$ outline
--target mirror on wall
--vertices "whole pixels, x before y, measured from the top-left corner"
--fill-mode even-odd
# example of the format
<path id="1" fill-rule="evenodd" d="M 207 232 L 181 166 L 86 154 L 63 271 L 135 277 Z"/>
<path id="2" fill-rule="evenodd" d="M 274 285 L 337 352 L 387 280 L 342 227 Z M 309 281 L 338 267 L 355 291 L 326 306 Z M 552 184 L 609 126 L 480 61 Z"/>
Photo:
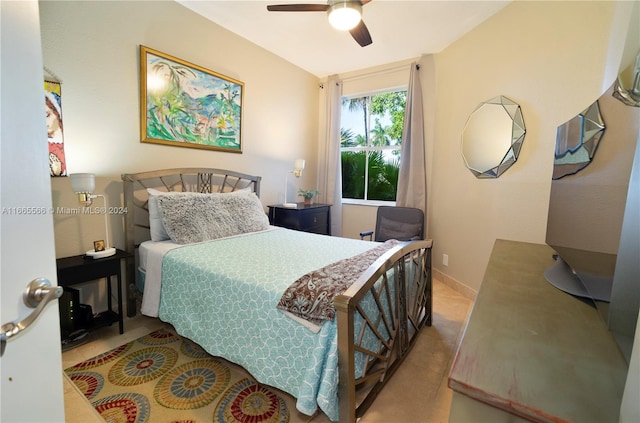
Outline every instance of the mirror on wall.
<path id="1" fill-rule="evenodd" d="M 468 169 L 478 178 L 497 178 L 516 162 L 522 146 L 526 131 L 520 106 L 504 96 L 498 96 L 479 105 L 470 116 L 465 126 L 462 137 L 462 155 Z"/>
<path id="2" fill-rule="evenodd" d="M 612 95 L 615 89 L 613 84 L 582 112 L 558 128 L 558 145 L 554 153 L 554 173 L 552 177 L 547 218 L 546 243 L 558 253 L 554 269 L 544 273 L 550 283 L 556 287 L 584 298 L 590 298 L 612 333 L 628 361 L 636 331 L 640 304 L 640 261 L 638 257 L 640 239 L 632 228 L 640 226 L 640 212 L 638 214 L 640 157 L 640 108 L 626 106 Z M 574 157 L 582 155 L 584 161 L 558 165 L 558 151 L 575 150 Z M 563 166 L 570 168 L 562 178 L 557 168 Z M 568 152 L 562 160 L 570 162 Z M 606 130 L 603 120 L 603 115 L 606 119 Z"/>
<path id="3" fill-rule="evenodd" d="M 640 107 L 640 54 L 638 54 L 634 66 L 629 66 L 620 73 L 615 83 L 614 88 L 613 96 L 628 106 Z"/>
<path id="4" fill-rule="evenodd" d="M 597 99 L 594 103 L 573 118 L 561 125 L 557 129 L 554 165 L 552 179 L 559 179 L 565 176 L 577 173 L 588 165 L 592 161 L 605 130 L 605 126 Z"/>

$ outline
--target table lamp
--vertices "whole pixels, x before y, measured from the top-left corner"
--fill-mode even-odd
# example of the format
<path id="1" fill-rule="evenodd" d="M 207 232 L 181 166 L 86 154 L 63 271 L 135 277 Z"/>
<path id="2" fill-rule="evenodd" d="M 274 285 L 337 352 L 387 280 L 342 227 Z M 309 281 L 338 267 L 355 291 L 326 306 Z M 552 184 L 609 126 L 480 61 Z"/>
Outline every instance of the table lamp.
<path id="1" fill-rule="evenodd" d="M 109 239 L 108 222 L 105 195 L 93 194 L 95 187 L 95 175 L 90 173 L 73 173 L 75 174 L 70 174 L 72 189 L 77 193 L 79 202 L 86 207 L 90 206 L 95 198 L 101 197 L 104 205 L 103 211 L 105 223 L 105 239 L 104 250 L 98 251 L 95 248 L 86 252 L 86 255 L 95 259 L 112 256 L 116 253 L 116 249 L 114 247 L 110 247 Z"/>

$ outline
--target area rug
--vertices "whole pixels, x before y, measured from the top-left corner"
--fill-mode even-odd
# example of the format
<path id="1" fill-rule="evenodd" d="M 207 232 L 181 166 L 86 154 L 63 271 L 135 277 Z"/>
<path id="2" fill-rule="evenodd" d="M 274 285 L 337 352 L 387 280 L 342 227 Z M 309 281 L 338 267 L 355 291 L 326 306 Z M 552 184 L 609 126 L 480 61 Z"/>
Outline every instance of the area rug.
<path id="1" fill-rule="evenodd" d="M 269 387 L 258 383 L 245 372 L 222 359 L 211 356 L 196 344 L 168 330 L 162 329 L 80 363 L 65 370 L 69 378 L 107 423 L 177 422 L 289 423 L 292 399 Z"/>

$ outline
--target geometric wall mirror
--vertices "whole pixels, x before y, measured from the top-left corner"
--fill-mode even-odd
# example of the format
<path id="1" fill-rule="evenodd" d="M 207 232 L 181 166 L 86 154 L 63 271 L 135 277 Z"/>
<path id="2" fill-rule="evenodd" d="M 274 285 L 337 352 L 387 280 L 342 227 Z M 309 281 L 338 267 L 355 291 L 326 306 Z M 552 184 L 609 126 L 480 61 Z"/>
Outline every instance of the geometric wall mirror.
<path id="1" fill-rule="evenodd" d="M 605 130 L 605 125 L 600 112 L 598 100 L 596 101 L 582 112 L 570 120 L 561 125 L 557 128 L 555 158 L 552 179 L 556 180 L 568 175 L 575 174 L 591 163 Z"/>
<path id="2" fill-rule="evenodd" d="M 619 74 L 614 85 L 613 97 L 616 98 L 625 104 L 631 106 L 640 107 L 640 52 L 636 58 L 635 65 L 629 66 Z"/>
<path id="3" fill-rule="evenodd" d="M 465 126 L 462 137 L 462 155 L 468 169 L 478 178 L 497 178 L 515 163 L 520 153 L 526 132 L 521 110 L 519 105 L 503 96 L 498 96 L 479 105 L 469 117 Z"/>

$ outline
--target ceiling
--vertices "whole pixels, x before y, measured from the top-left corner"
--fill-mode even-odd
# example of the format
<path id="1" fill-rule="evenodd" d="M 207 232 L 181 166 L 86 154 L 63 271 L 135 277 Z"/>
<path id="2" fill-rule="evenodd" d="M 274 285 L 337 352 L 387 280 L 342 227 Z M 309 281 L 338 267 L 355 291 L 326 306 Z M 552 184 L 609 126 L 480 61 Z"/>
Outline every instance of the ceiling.
<path id="1" fill-rule="evenodd" d="M 491 1 L 481 0 L 464 1 L 460 0 L 441 1 L 427 0 L 374 0 L 363 7 L 363 19 L 373 39 L 373 44 L 363 48 L 358 45 L 348 32 L 342 32 L 331 28 L 325 12 L 267 12 L 267 4 L 306 3 L 326 3 L 322 0 L 315 1 L 303 0 L 245 0 L 225 1 L 175 0 L 179 3 L 225 28 L 321 78 L 334 74 L 339 74 L 419 57 L 424 54 L 438 53 L 460 37 L 507 5 L 510 0 Z"/>

